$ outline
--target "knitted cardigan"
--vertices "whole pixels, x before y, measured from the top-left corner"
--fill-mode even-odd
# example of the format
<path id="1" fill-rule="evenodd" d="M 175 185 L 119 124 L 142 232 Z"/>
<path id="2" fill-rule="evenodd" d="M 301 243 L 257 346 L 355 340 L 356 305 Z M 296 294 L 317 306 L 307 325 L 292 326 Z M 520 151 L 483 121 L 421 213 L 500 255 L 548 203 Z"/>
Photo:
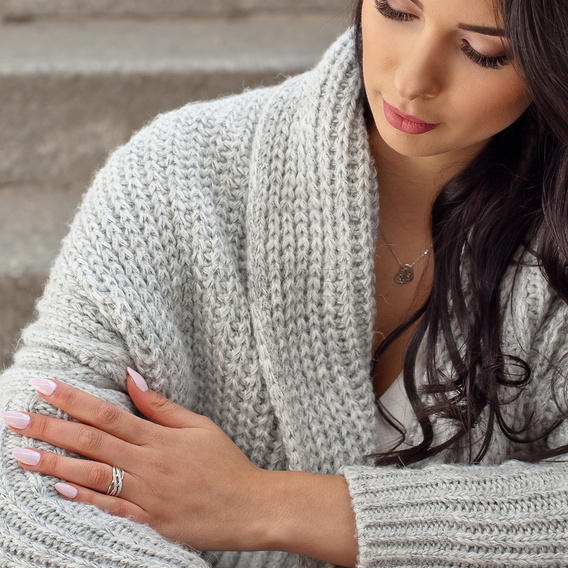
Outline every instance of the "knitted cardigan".
<path id="1" fill-rule="evenodd" d="M 18 410 L 64 416 L 36 395 L 28 380 L 35 376 L 55 377 L 132 410 L 125 388 L 125 366 L 136 367 L 152 387 L 176 402 L 213 419 L 258 467 L 345 474 L 356 519 L 360 566 L 568 566 L 568 465 L 560 460 L 529 464 L 511 459 L 521 448 L 496 431 L 482 465 L 465 465 L 467 450 L 453 449 L 411 468 L 374 467 L 368 455 L 380 446 L 377 406 L 370 374 L 374 313 L 374 266 L 378 219 L 378 195 L 361 102 L 361 85 L 351 29 L 332 46 L 315 69 L 271 87 L 207 103 L 193 104 L 159 117 L 113 154 L 91 185 L 55 263 L 35 320 L 25 331 L 13 366 L 1 376 L 1 410 Z M 3 426 L 0 443 L 0 565 L 7 567 L 175 568 L 204 566 L 273 568 L 320 565 L 316 561 L 279 552 L 236 553 L 199 553 L 166 540 L 149 528 L 61 498 L 53 488 L 54 480 L 23 470 L 11 456 L 12 449 L 23 444 L 53 450 L 49 445 L 22 438 Z M 526 359 L 533 370 L 530 384 L 510 400 L 505 415 L 510 427 L 522 427 L 532 415 L 531 435 L 562 418 L 567 399 L 561 364 L 567 354 L 568 308 L 551 292 L 539 268 L 526 262 L 505 284 L 503 351 Z M 568 429 L 562 426 L 529 449 L 559 446 L 568 442 Z M 406 426 L 410 444 L 421 440 L 419 425 L 414 418 Z M 434 422 L 436 436 L 446 439 L 452 425 L 440 420 Z"/>

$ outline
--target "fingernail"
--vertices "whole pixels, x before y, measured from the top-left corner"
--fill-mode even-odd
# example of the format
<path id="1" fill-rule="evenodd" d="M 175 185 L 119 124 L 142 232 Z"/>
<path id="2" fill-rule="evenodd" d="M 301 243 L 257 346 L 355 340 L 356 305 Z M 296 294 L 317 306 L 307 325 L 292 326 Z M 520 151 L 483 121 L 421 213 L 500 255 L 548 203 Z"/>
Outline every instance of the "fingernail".
<path id="1" fill-rule="evenodd" d="M 12 451 L 12 455 L 17 461 L 27 465 L 33 466 L 37 466 L 41 459 L 41 453 L 28 449 L 18 448 Z"/>
<path id="2" fill-rule="evenodd" d="M 55 489 L 63 496 L 70 499 L 74 499 L 78 494 L 78 490 L 74 487 L 68 484 L 59 482 L 54 485 Z"/>
<path id="3" fill-rule="evenodd" d="M 33 378 L 30 382 L 33 387 L 39 392 L 47 396 L 51 396 L 54 392 L 57 386 L 55 382 L 49 379 L 43 378 Z"/>
<path id="4" fill-rule="evenodd" d="M 10 411 L 2 414 L 2 419 L 9 425 L 17 429 L 24 429 L 28 427 L 30 422 L 30 418 L 29 415 L 23 413 Z"/>
<path id="5" fill-rule="evenodd" d="M 149 388 L 144 378 L 137 372 L 129 367 L 127 367 L 127 372 L 134 382 L 137 388 L 142 392 L 147 392 Z"/>

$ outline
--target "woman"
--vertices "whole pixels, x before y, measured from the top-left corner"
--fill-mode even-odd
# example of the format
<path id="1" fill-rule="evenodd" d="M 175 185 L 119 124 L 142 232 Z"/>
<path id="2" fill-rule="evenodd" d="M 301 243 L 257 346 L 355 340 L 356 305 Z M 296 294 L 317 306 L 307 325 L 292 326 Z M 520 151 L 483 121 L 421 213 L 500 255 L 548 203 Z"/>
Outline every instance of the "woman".
<path id="1" fill-rule="evenodd" d="M 360 0 L 355 28 L 336 41 L 316 68 L 281 85 L 210 103 L 193 105 L 161 117 L 113 155 L 88 192 L 38 305 L 39 319 L 27 329 L 14 366 L 2 376 L 5 427 L 2 440 L 2 561 L 11 566 L 294 566 L 327 562 L 348 566 L 553 566 L 568 561 L 568 465 L 558 456 L 567 452 L 565 358 L 568 353 L 567 211 L 568 114 L 565 102 L 568 8 L 561 0 L 505 0 L 497 7 L 489 0 Z"/>

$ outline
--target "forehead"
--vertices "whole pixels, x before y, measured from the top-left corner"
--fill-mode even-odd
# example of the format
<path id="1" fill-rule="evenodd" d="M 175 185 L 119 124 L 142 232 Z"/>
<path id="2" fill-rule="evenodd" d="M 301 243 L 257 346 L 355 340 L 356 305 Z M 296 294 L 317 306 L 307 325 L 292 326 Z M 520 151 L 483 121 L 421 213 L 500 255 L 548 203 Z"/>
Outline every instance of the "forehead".
<path id="1" fill-rule="evenodd" d="M 502 22 L 500 4 L 500 0 L 392 0 L 398 3 L 410 6 L 414 6 L 426 14 L 439 15 L 455 22 L 457 26 L 464 28 L 476 26 L 492 27 L 501 28 Z"/>

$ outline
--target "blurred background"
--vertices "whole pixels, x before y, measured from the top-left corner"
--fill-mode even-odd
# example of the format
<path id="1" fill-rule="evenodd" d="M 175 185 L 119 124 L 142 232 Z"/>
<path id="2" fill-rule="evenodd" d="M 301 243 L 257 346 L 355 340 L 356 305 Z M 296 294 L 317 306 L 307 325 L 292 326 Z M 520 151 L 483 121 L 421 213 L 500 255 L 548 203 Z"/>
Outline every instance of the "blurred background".
<path id="1" fill-rule="evenodd" d="M 9 364 L 23 326 L 33 317 L 33 310 L 63 236 L 94 171 L 117 145 L 128 140 L 133 133 L 157 114 L 190 102 L 238 92 L 248 87 L 272 84 L 313 66 L 333 40 L 350 24 L 352 0 L 0 0 L 0 369 Z"/>

